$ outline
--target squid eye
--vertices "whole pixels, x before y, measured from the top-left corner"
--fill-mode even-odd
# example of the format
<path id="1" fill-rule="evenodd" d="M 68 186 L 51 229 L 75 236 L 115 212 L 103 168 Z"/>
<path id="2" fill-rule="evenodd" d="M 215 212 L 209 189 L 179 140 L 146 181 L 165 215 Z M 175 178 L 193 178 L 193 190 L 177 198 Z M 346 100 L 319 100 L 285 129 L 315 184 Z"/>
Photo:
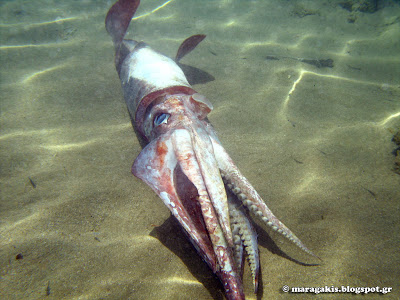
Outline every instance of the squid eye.
<path id="1" fill-rule="evenodd" d="M 154 118 L 154 126 L 156 127 L 160 125 L 165 123 L 166 124 L 170 116 L 171 115 L 166 113 L 162 113 L 158 115 Z"/>

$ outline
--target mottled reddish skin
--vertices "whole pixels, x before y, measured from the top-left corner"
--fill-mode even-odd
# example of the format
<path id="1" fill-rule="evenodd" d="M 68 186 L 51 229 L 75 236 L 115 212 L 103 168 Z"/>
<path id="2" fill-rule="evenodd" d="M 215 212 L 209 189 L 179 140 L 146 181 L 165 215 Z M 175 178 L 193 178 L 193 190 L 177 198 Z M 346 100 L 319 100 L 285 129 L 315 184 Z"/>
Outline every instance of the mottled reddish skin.
<path id="1" fill-rule="evenodd" d="M 164 165 L 165 154 L 166 155 L 168 151 L 168 149 L 165 143 L 163 142 L 159 142 L 157 145 L 157 156 L 159 157 L 161 165 Z"/>

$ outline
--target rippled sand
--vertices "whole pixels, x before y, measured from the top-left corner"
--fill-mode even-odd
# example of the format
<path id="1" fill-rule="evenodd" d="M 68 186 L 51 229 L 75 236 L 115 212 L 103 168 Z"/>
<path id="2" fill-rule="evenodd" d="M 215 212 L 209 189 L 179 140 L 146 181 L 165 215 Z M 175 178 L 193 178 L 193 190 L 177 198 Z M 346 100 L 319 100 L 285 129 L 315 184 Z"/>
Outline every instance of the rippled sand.
<path id="1" fill-rule="evenodd" d="M 216 79 L 195 85 L 195 89 L 209 98 L 215 107 L 209 117 L 226 148 L 242 171 L 254 185 L 277 216 L 300 237 L 307 246 L 323 259 L 320 266 L 304 266 L 284 257 L 277 247 L 301 262 L 314 262 L 274 234 L 275 245 L 265 233 L 259 232 L 262 272 L 262 287 L 258 299 L 285 299 L 289 296 L 280 291 L 283 285 L 305 287 L 337 286 L 366 287 L 393 287 L 393 292 L 384 299 L 399 299 L 399 223 L 400 176 L 393 172 L 394 163 L 392 135 L 400 128 L 400 5 L 398 1 L 388 1 L 375 13 L 349 12 L 338 5 L 340 1 L 192 1 L 174 0 L 151 14 L 163 1 L 142 0 L 137 19 L 131 24 L 129 37 L 144 41 L 173 58 L 181 41 L 195 33 L 207 33 L 207 39 L 192 53 L 183 59 L 181 63 L 198 68 Z M 29 1 L 15 0 L 0 3 L 1 124 L 0 141 L 0 299 L 223 299 L 220 283 L 197 255 L 161 201 L 147 186 L 131 175 L 130 166 L 141 149 L 132 129 L 113 64 L 113 46 L 104 29 L 104 19 L 111 1 Z M 334 67 L 320 67 L 291 58 L 314 60 L 333 59 Z M 257 299 L 252 292 L 250 273 L 246 270 L 245 289 L 248 299 Z M 338 295 L 331 293 L 320 297 L 337 300 Z M 314 298 L 312 294 L 301 294 L 299 299 Z M 352 294 L 340 294 L 340 299 L 353 298 Z"/>

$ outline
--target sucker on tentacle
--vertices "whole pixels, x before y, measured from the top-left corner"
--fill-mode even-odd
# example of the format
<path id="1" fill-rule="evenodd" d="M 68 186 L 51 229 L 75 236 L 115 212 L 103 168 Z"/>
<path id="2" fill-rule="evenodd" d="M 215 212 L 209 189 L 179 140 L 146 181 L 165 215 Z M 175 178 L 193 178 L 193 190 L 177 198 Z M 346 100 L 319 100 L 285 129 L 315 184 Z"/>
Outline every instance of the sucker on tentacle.
<path id="1" fill-rule="evenodd" d="M 234 245 L 233 246 L 234 258 L 236 262 L 238 269 L 238 271 L 242 272 L 243 262 L 243 243 L 239 232 L 240 230 L 240 226 L 236 223 L 234 219 L 235 217 L 235 212 L 232 210 L 230 210 L 231 226 Z"/>
<path id="2" fill-rule="evenodd" d="M 260 265 L 259 260 L 259 255 L 257 239 L 257 235 L 253 227 L 250 222 L 244 209 L 237 201 L 228 195 L 228 199 L 231 221 L 232 233 L 235 234 L 233 238 L 237 238 L 235 241 L 235 250 L 236 260 L 240 268 L 242 268 L 242 264 L 243 248 L 245 249 L 247 256 L 253 280 L 254 292 L 257 293 L 258 287 L 258 278 Z"/>

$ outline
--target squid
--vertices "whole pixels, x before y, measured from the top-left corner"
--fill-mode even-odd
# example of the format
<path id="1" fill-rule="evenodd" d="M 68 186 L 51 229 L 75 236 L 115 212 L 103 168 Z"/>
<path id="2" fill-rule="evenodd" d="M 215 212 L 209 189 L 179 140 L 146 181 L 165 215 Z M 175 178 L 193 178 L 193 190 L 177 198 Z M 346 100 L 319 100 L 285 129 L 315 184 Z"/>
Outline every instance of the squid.
<path id="1" fill-rule="evenodd" d="M 207 117 L 213 108 L 211 102 L 204 96 L 196 92 L 188 81 L 178 62 L 184 56 L 195 48 L 206 36 L 201 34 L 194 35 L 185 40 L 179 48 L 176 58 L 172 59 L 154 50 L 146 43 L 124 38 L 131 21 L 140 3 L 140 0 L 119 0 L 110 8 L 105 21 L 107 31 L 112 38 L 115 50 L 115 66 L 120 79 L 124 97 L 134 130 L 143 149 L 133 163 L 132 173 L 153 189 L 177 220 L 202 258 L 219 278 L 223 286 L 227 299 L 245 299 L 242 282 L 244 257 L 247 257 L 252 276 L 255 294 L 257 293 L 260 264 L 257 235 L 252 224 L 251 216 L 258 218 L 264 224 L 282 235 L 308 254 L 315 256 L 271 211 L 254 188 L 239 170 L 222 145 Z"/>

